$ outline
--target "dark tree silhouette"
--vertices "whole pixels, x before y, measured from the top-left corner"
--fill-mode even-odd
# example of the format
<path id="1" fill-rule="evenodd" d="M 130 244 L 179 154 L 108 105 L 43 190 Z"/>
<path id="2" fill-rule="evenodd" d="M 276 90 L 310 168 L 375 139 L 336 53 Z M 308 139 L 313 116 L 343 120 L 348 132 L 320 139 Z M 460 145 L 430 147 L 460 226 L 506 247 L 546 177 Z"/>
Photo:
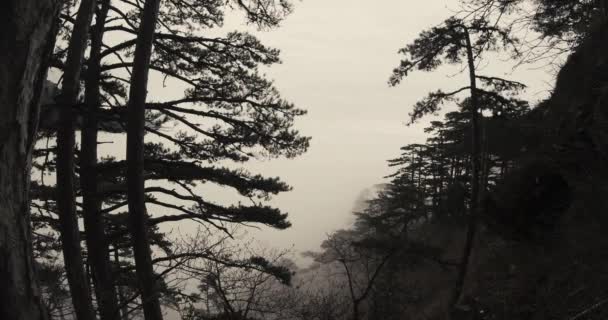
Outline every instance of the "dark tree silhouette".
<path id="1" fill-rule="evenodd" d="M 450 18 L 440 25 L 422 33 L 413 43 L 399 51 L 407 57 L 394 71 L 390 81 L 390 85 L 396 85 L 413 70 L 433 71 L 444 63 L 460 63 L 464 60 L 468 71 L 469 85 L 450 92 L 437 91 L 430 93 L 428 97 L 416 104 L 411 114 L 412 122 L 427 114 L 437 112 L 442 104 L 447 101 L 453 100 L 456 95 L 464 91 L 469 91 L 470 95 L 465 104 L 468 112 L 471 130 L 471 151 L 470 155 L 471 175 L 471 190 L 466 241 L 451 305 L 456 306 L 462 294 L 475 239 L 478 222 L 480 203 L 485 188 L 480 177 L 482 169 L 481 148 L 482 131 L 480 125 L 481 99 L 508 100 L 495 91 L 485 91 L 479 88 L 478 80 L 498 91 L 518 89 L 524 86 L 518 83 L 498 78 L 477 75 L 476 64 L 486 51 L 508 48 L 516 49 L 517 40 L 512 38 L 509 30 L 502 29 L 490 23 L 484 19 L 478 19 L 467 21 L 455 18 Z"/>
<path id="2" fill-rule="evenodd" d="M 147 94 L 148 78 L 155 29 L 159 10 L 160 0 L 147 0 L 144 6 L 136 44 L 128 105 L 127 138 L 127 176 L 129 219 L 129 226 L 135 259 L 138 286 L 144 311 L 144 315 L 147 320 L 159 320 L 163 319 L 159 298 L 159 290 L 152 263 L 147 224 L 148 215 L 146 209 L 145 197 L 144 162 L 144 142 L 145 106 Z"/>
<path id="3" fill-rule="evenodd" d="M 54 45 L 60 2 L 43 0 L 7 0 L 0 5 L 0 45 L 3 49 L 0 55 L 0 110 L 2 116 L 0 120 L 0 196 L 0 288 L 0 318 L 25 320 L 48 319 L 35 272 L 31 243 L 31 233 L 29 207 L 29 186 L 32 151 L 36 136 L 41 91 L 46 77 L 49 60 Z"/>
<path id="4" fill-rule="evenodd" d="M 394 246 L 384 246 L 381 251 L 379 247 L 370 247 L 365 235 L 351 230 L 339 230 L 328 236 L 321 246 L 323 251 L 318 253 L 314 252 L 306 253 L 317 261 L 325 264 L 332 263 L 338 263 L 343 270 L 344 279 L 347 285 L 351 306 L 351 319 L 358 320 L 362 318 L 361 309 L 362 304 L 368 298 L 384 268 L 396 251 Z"/>
<path id="5" fill-rule="evenodd" d="M 510 30 L 518 31 L 527 30 L 518 34 L 527 34 L 523 37 L 520 49 L 522 54 L 516 59 L 521 63 L 536 63 L 542 61 L 555 64 L 559 67 L 566 55 L 572 52 L 588 36 L 595 26 L 602 23 L 608 15 L 608 2 L 604 0 L 542 0 L 538 1 L 524 0 L 463 0 L 463 16 L 480 18 L 490 20 L 493 24 L 506 26 Z"/>
<path id="6" fill-rule="evenodd" d="M 101 210 L 102 200 L 98 193 L 97 151 L 99 122 L 98 115 L 100 109 L 101 55 L 105 25 L 111 3 L 111 0 L 102 0 L 97 8 L 95 19 L 95 24 L 91 31 L 91 39 L 90 50 L 85 81 L 85 89 L 84 100 L 85 110 L 81 132 L 80 177 L 85 235 L 88 252 L 88 258 L 91 266 L 98 307 L 101 320 L 111 320 L 116 318 L 119 311 L 108 249 L 109 244 L 106 234 L 106 225 Z"/>
<path id="7" fill-rule="evenodd" d="M 67 277 L 76 316 L 77 320 L 93 320 L 95 316 L 83 261 L 80 240 L 80 233 L 76 214 L 75 193 L 75 165 L 74 160 L 75 138 L 75 127 L 73 115 L 73 110 L 77 103 L 80 85 L 80 78 L 84 55 L 87 44 L 90 26 L 95 6 L 95 0 L 82 0 L 80 4 L 69 43 L 62 81 L 61 94 L 59 95 L 60 113 L 59 128 L 57 132 L 57 206 L 59 217 L 63 255 L 67 273 Z"/>
<path id="8" fill-rule="evenodd" d="M 145 180 L 151 182 L 162 181 L 164 185 L 146 188 L 145 202 L 161 210 L 146 224 L 152 244 L 170 257 L 172 244 L 157 229 L 158 224 L 189 220 L 212 225 L 222 232 L 228 232 L 227 223 L 259 223 L 282 229 L 290 226 L 286 213 L 262 203 L 272 195 L 292 189 L 277 178 L 267 178 L 249 173 L 242 169 L 235 170 L 213 165 L 217 161 L 230 160 L 240 163 L 254 157 L 296 156 L 306 150 L 308 139 L 292 129 L 294 118 L 305 113 L 282 99 L 270 81 L 263 78 L 257 70 L 259 65 L 268 65 L 278 62 L 278 51 L 264 46 L 250 34 L 234 32 L 223 38 L 204 38 L 192 31 L 220 25 L 226 8 L 232 6 L 246 11 L 248 21 L 263 27 L 274 27 L 290 9 L 289 3 L 281 1 L 237 1 L 229 3 L 206 3 L 198 1 L 174 1 L 161 3 L 151 68 L 155 74 L 182 82 L 188 87 L 182 100 L 146 103 L 145 130 L 153 139 L 163 141 L 145 143 Z M 126 181 L 128 162 L 103 159 L 97 164 L 97 131 L 123 135 L 127 129 L 127 93 L 129 85 L 123 72 L 132 73 L 133 61 L 129 62 L 136 39 L 110 45 L 105 42 L 116 33 L 129 37 L 137 34 L 142 8 L 129 2 L 117 7 L 102 0 L 97 12 L 96 22 L 91 32 L 91 47 L 84 75 L 85 101 L 75 109 L 75 129 L 81 129 L 81 151 L 76 163 L 82 187 L 75 193 L 83 196 L 82 211 L 85 222 L 86 252 L 91 269 L 101 317 L 116 313 L 112 276 L 116 278 L 122 296 L 132 290 L 132 274 L 110 273 L 113 264 L 106 253 L 110 249 L 122 264 L 128 265 L 133 253 L 125 245 L 130 239 L 125 224 L 124 207 L 128 205 Z M 57 228 L 56 205 L 49 196 L 55 189 L 44 184 L 44 175 L 55 170 L 54 147 L 39 150 L 37 168 L 41 173 L 41 180 L 34 183 L 36 202 L 32 206 L 42 214 L 36 217 L 38 228 Z M 207 181 L 237 190 L 239 194 L 252 200 L 252 204 L 218 205 L 199 195 L 196 186 Z M 44 138 L 52 139 L 59 125 L 53 118 L 55 106 L 48 106 Z M 156 278 L 165 298 L 172 294 L 163 284 L 164 267 L 159 264 Z M 65 71 L 65 49 L 58 48 L 54 67 Z M 69 39 L 74 19 L 64 14 L 62 34 Z M 175 133 L 167 134 L 163 127 L 171 122 L 178 124 Z M 139 308 L 137 297 L 126 297 L 129 306 Z M 41 243 L 49 243 L 49 238 L 38 237 Z M 166 182 L 177 185 L 178 189 L 168 188 Z M 175 257 L 175 263 L 179 263 L 181 257 Z M 193 10 L 197 6 L 206 10 Z"/>

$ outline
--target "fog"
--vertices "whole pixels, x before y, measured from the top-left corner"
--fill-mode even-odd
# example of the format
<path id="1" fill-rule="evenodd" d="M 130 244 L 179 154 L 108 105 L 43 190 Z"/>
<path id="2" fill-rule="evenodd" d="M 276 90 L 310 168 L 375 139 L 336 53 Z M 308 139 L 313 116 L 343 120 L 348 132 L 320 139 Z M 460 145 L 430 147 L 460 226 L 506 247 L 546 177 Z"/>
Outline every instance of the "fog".
<path id="1" fill-rule="evenodd" d="M 274 196 L 270 204 L 289 214 L 292 227 L 286 230 L 274 230 L 266 227 L 245 229 L 248 237 L 257 239 L 262 246 L 280 249 L 293 249 L 296 260 L 303 262 L 297 253 L 317 249 L 328 233 L 351 225 L 354 219 L 352 213 L 375 185 L 386 182 L 383 178 L 392 172 L 386 161 L 398 156 L 400 147 L 410 143 L 423 142 L 425 138 L 423 129 L 434 117 L 429 117 L 413 125 L 407 125 L 412 105 L 430 91 L 442 88 L 448 90 L 465 81 L 461 66 L 447 67 L 448 73 L 414 73 L 400 86 L 391 89 L 388 84 L 389 75 L 401 58 L 397 51 L 417 36 L 420 31 L 439 23 L 446 17 L 459 11 L 458 0 L 415 1 L 387 0 L 380 2 L 357 0 L 307 0 L 295 2 L 293 13 L 284 20 L 277 29 L 260 30 L 245 24 L 244 19 L 236 13 L 228 14 L 223 29 L 208 30 L 209 35 L 221 35 L 234 30 L 243 30 L 253 33 L 267 46 L 280 49 L 282 63 L 263 70 L 274 83 L 284 98 L 309 112 L 306 116 L 297 119 L 295 129 L 312 138 L 308 152 L 294 159 L 257 159 L 244 165 L 248 171 L 272 177 L 278 176 L 293 187 L 293 191 Z M 541 73 L 531 67 L 512 69 L 512 65 L 497 60 L 487 62 L 479 68 L 481 73 L 487 72 L 523 81 L 531 87 L 526 96 L 532 100 L 545 96 L 549 77 L 537 78 Z M 180 96 L 185 88 L 178 81 L 150 81 L 149 101 L 166 101 Z M 197 189 L 210 199 L 224 203 L 234 203 L 242 200 L 234 190 L 203 187 Z M 119 155 L 124 153 L 124 137 L 117 137 L 122 140 L 100 147 L 101 153 Z M 198 226 L 189 222 L 161 228 L 166 232 L 192 232 Z M 152 72 L 151 79 L 162 80 Z M 125 39 L 108 39 L 117 42 Z"/>
<path id="2" fill-rule="evenodd" d="M 312 138 L 310 151 L 295 159 L 275 159 L 246 165 L 251 171 L 280 177 L 294 187 L 294 191 L 275 196 L 273 203 L 290 214 L 291 228 L 281 231 L 264 228 L 258 232 L 252 229 L 252 236 L 272 247 L 293 247 L 297 251 L 315 250 L 330 231 L 346 227 L 353 221 L 352 212 L 361 193 L 383 181 L 383 177 L 392 172 L 385 161 L 399 155 L 399 148 L 408 143 L 424 141 L 423 129 L 428 121 L 406 127 L 411 106 L 428 92 L 439 88 L 452 89 L 461 69 L 456 66 L 452 75 L 415 73 L 399 87 L 391 88 L 387 83 L 390 73 L 400 60 L 397 50 L 415 38 L 420 31 L 440 22 L 447 16 L 458 10 L 457 1 L 450 0 L 416 1 L 391 0 L 375 1 L 353 0 L 306 0 L 295 3 L 295 10 L 277 29 L 268 31 L 251 30 L 267 45 L 281 49 L 283 64 L 273 66 L 266 71 L 286 99 L 307 110 L 308 114 L 297 121 L 296 128 Z M 538 77 L 539 72 L 523 68 L 517 69 L 513 75 L 510 66 L 495 61 L 481 70 L 498 68 L 507 77 L 526 80 L 532 89 L 528 93 L 532 98 L 544 95 L 543 88 L 551 87 Z M 227 17 L 226 30 L 246 28 L 239 17 Z"/>

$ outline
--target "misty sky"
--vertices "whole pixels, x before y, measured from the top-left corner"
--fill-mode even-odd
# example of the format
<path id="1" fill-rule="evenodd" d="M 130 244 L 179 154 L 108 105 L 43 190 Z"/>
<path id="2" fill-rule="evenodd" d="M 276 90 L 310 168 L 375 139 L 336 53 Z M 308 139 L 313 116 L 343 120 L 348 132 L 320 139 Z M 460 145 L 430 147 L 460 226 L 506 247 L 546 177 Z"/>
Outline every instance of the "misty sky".
<path id="1" fill-rule="evenodd" d="M 405 127 L 412 104 L 432 90 L 458 88 L 467 80 L 459 72 L 460 66 L 451 67 L 432 74 L 416 73 L 398 87 L 390 88 L 387 83 L 389 75 L 401 58 L 396 51 L 415 38 L 422 30 L 439 23 L 458 9 L 456 0 L 430 0 L 426 1 L 390 0 L 375 1 L 363 0 L 305 0 L 295 2 L 295 11 L 277 29 L 263 32 L 253 31 L 237 18 L 227 19 L 226 30 L 251 30 L 267 45 L 278 48 L 282 51 L 283 64 L 264 70 L 287 100 L 308 111 L 308 115 L 297 121 L 296 127 L 304 134 L 312 137 L 310 150 L 301 157 L 289 160 L 281 159 L 245 164 L 248 170 L 270 176 L 278 176 L 294 187 L 294 191 L 277 196 L 270 202 L 289 213 L 293 227 L 284 231 L 264 229 L 249 232 L 269 247 L 286 248 L 292 246 L 298 251 L 316 250 L 328 232 L 347 227 L 353 222 L 352 209 L 358 197 L 367 189 L 385 181 L 382 177 L 392 172 L 385 160 L 398 156 L 400 146 L 424 140 L 423 128 L 429 119 L 418 125 Z M 481 65 L 481 72 L 523 81 L 531 85 L 528 95 L 532 98 L 543 95 L 548 86 L 540 71 L 521 68 L 512 74 L 511 68 L 497 59 Z M 228 191 L 206 190 L 210 199 L 230 201 L 237 195 Z M 167 89 L 151 88 L 157 94 L 167 95 Z M 180 95 L 181 88 L 172 88 L 174 94 Z"/>
<path id="2" fill-rule="evenodd" d="M 327 233 L 348 226 L 353 220 L 351 213 L 357 198 L 364 190 L 384 181 L 382 177 L 390 173 L 385 160 L 397 156 L 402 145 L 423 139 L 421 127 L 404 127 L 410 105 L 433 85 L 431 79 L 418 79 L 417 83 L 397 88 L 389 88 L 387 82 L 390 72 L 399 62 L 397 49 L 431 23 L 438 22 L 449 13 L 446 6 L 454 1 L 426 1 L 422 8 L 419 1 L 389 0 L 377 1 L 354 0 L 306 0 L 296 3 L 294 12 L 276 30 L 256 33 L 265 44 L 281 49 L 283 64 L 271 68 L 268 73 L 284 96 L 309 112 L 306 117 L 297 122 L 297 128 L 312 138 L 310 152 L 294 160 L 273 160 L 254 167 L 267 174 L 280 176 L 294 187 L 294 191 L 279 196 L 272 202 L 291 214 L 292 228 L 284 231 L 255 232 L 256 237 L 272 246 L 288 246 L 294 244 L 297 251 L 317 249 Z"/>

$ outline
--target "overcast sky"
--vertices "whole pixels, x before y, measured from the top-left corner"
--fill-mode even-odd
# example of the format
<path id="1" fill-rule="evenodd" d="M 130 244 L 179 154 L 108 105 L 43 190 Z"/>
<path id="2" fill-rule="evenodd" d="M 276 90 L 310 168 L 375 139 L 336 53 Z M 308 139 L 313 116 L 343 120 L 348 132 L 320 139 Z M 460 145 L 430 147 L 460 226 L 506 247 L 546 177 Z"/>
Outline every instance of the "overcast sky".
<path id="1" fill-rule="evenodd" d="M 275 197 L 271 203 L 289 213 L 293 227 L 284 231 L 277 231 L 266 228 L 250 233 L 269 246 L 283 248 L 293 246 L 297 251 L 316 250 L 328 232 L 349 226 L 354 221 L 351 213 L 356 200 L 362 192 L 378 183 L 386 182 L 382 177 L 390 173 L 386 160 L 398 156 L 400 146 L 424 140 L 423 128 L 428 120 L 418 125 L 406 127 L 407 115 L 413 104 L 431 90 L 459 88 L 465 80 L 456 67 L 431 74 L 419 73 L 412 75 L 399 87 L 389 88 L 387 81 L 391 71 L 400 60 L 397 50 L 414 39 L 421 31 L 442 21 L 457 9 L 457 1 L 451 0 L 414 1 L 410 0 L 306 0 L 296 2 L 294 12 L 275 30 L 254 33 L 266 44 L 281 49 L 283 63 L 265 71 L 285 97 L 310 113 L 297 122 L 297 128 L 304 134 L 312 137 L 310 150 L 303 156 L 290 160 L 281 159 L 247 165 L 247 169 L 270 176 L 278 176 L 294 187 L 293 191 Z M 511 75 L 511 69 L 498 61 L 487 62 L 481 70 L 529 83 L 532 87 L 529 93 L 532 97 L 540 95 L 547 86 L 538 71 L 521 68 Z M 226 29 L 247 29 L 240 20 L 228 19 Z M 229 200 L 237 195 L 224 191 L 211 195 Z"/>

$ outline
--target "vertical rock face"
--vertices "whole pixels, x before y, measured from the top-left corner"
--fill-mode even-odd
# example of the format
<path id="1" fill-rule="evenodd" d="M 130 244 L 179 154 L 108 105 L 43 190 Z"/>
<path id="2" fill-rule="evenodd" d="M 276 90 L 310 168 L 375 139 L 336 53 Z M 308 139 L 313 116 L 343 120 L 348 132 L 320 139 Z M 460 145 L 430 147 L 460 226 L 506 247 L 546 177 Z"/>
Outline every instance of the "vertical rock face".
<path id="1" fill-rule="evenodd" d="M 492 314 L 512 319 L 560 319 L 573 317 L 608 296 L 608 260 L 605 253 L 608 247 L 605 231 L 608 226 L 608 202 L 607 195 L 608 159 L 608 25 L 604 24 L 595 28 L 569 58 L 559 73 L 553 95 L 536 112 L 536 126 L 545 133 L 538 146 L 532 149 L 513 176 L 506 180 L 494 196 L 492 218 L 498 226 L 506 227 L 508 234 L 527 232 L 528 237 L 498 239 L 494 236 L 486 234 L 478 241 L 482 243 L 469 292 L 485 310 L 492 310 Z M 593 309 L 586 319 L 605 319 L 608 315 L 608 307 Z"/>
<path id="2" fill-rule="evenodd" d="M 606 158 L 608 154 L 608 24 L 604 23 L 595 27 L 577 49 L 571 54 L 566 63 L 559 73 L 553 94 L 544 104 L 543 126 L 553 128 L 554 140 L 549 142 L 555 142 L 563 144 L 573 144 L 581 150 L 588 152 L 587 156 L 602 157 Z"/>
<path id="3" fill-rule="evenodd" d="M 595 205 L 604 207 L 604 197 L 588 199 L 589 190 L 596 190 L 604 188 L 608 170 L 606 164 L 608 160 L 608 24 L 604 23 L 595 27 L 569 57 L 566 63 L 559 72 L 553 94 L 531 113 L 526 126 L 533 127 L 535 131 L 533 135 L 539 136 L 539 140 L 524 147 L 528 151 L 522 157 L 516 170 L 502 182 L 490 203 L 495 222 L 502 225 L 511 223 L 513 228 L 521 229 L 525 225 L 530 225 L 534 215 L 545 222 L 559 228 L 564 220 L 573 218 L 573 207 L 583 199 L 592 200 L 585 205 L 585 213 Z M 595 218 L 602 220 L 601 214 L 594 214 Z"/>
<path id="4" fill-rule="evenodd" d="M 518 164 L 485 201 L 484 227 L 477 236 L 470 269 L 465 283 L 462 314 L 451 319 L 608 319 L 608 238 L 605 233 L 608 228 L 608 77 L 608 24 L 595 28 L 569 58 L 558 76 L 554 92 L 551 97 L 534 110 L 524 124 L 537 139 L 522 139 L 524 152 Z M 405 286 L 419 298 L 408 306 L 411 319 L 446 319 L 448 297 L 445 292 L 454 284 L 455 273 L 453 268 L 442 269 L 432 264 L 424 264 L 408 271 L 399 271 L 396 281 L 409 281 Z M 429 239 L 417 239 L 433 246 L 444 249 L 441 257 L 445 261 L 458 261 L 458 252 L 463 241 L 465 231 L 451 225 L 444 226 L 428 225 L 419 233 L 431 235 Z"/>
<path id="5" fill-rule="evenodd" d="M 39 99 L 46 75 L 46 63 L 53 47 L 58 12 L 60 1 L 54 0 L 4 0 L 0 5 L 0 176 L 0 319 L 42 319 L 46 318 L 40 292 L 35 278 L 30 236 L 28 193 L 29 189 L 31 151 L 37 124 Z"/>

